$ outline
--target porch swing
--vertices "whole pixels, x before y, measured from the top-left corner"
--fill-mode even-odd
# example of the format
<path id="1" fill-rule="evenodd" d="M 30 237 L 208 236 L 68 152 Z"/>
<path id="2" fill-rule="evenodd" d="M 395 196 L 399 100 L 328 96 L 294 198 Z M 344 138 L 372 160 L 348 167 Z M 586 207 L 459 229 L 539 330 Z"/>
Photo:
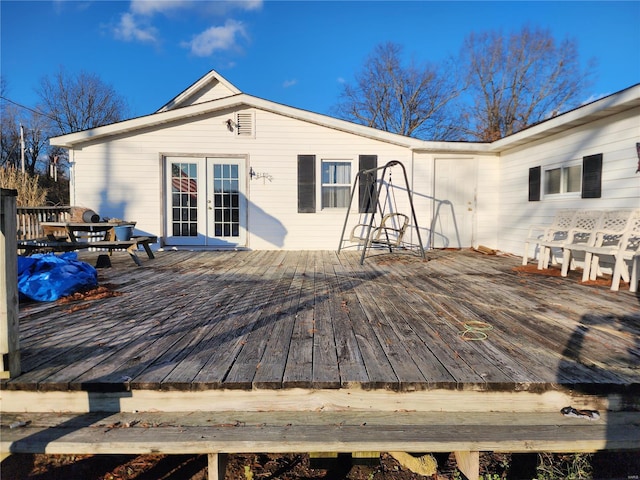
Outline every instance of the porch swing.
<path id="1" fill-rule="evenodd" d="M 417 236 L 419 254 L 424 260 L 425 254 L 421 238 L 405 167 L 401 162 L 393 160 L 381 167 L 359 171 L 354 182 L 338 249 L 338 254 L 344 247 L 344 243 L 349 242 L 362 248 L 360 264 L 363 265 L 367 250 L 373 247 L 387 248 L 390 253 L 399 248 L 408 248 L 408 243 L 404 241 L 404 237 L 411 220 Z M 398 211 L 392 179 L 392 167 L 401 166 L 412 217 Z M 348 239 L 344 239 L 356 190 L 360 192 L 360 221 L 352 229 Z M 385 185 L 384 200 L 382 206 L 380 201 Z M 376 225 L 376 215 L 381 219 Z M 384 181 L 388 172 L 388 182 Z M 378 171 L 382 172 L 378 179 Z"/>

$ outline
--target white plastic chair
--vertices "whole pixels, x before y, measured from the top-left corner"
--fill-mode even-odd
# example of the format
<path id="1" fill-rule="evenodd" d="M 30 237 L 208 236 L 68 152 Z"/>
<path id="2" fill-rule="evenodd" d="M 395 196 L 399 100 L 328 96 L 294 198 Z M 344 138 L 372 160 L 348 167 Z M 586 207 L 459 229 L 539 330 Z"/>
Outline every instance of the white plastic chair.
<path id="1" fill-rule="evenodd" d="M 550 261 L 552 247 L 561 249 L 568 244 L 594 244 L 595 240 L 594 234 L 603 216 L 604 211 L 598 210 L 578 210 L 572 220 L 570 228 L 565 232 L 561 232 L 552 239 L 539 242 L 540 248 L 540 256 L 538 264 L 538 269 L 547 269 Z"/>
<path id="2" fill-rule="evenodd" d="M 542 241 L 548 241 L 565 238 L 571 226 L 577 211 L 576 209 L 558 209 L 552 222 L 550 225 L 534 225 L 530 226 L 527 237 L 525 241 L 522 265 L 527 265 L 529 258 L 529 248 L 530 244 L 537 245 Z M 534 254 L 532 258 L 535 258 L 535 251 Z"/>
<path id="3" fill-rule="evenodd" d="M 618 249 L 629 226 L 632 210 L 613 210 L 604 212 L 594 232 L 588 232 L 588 236 L 579 230 L 572 230 L 570 239 L 563 247 L 562 276 L 567 276 L 569 270 L 572 263 L 575 252 L 583 252 L 585 256 L 582 282 L 588 280 L 591 274 L 595 280 L 595 274 L 598 268 L 598 253 L 610 252 Z M 583 241 L 574 241 L 573 235 L 580 237 L 581 233 L 583 237 Z"/>
<path id="4" fill-rule="evenodd" d="M 611 291 L 618 291 L 621 278 L 630 283 L 629 291 L 636 292 L 638 287 L 638 271 L 640 268 L 640 209 L 633 211 L 627 231 L 618 249 L 614 254 L 615 262 L 612 278 Z M 599 257 L 595 256 L 591 266 L 595 265 L 595 269 L 591 275 L 597 274 Z M 626 263 L 627 261 L 631 261 L 631 276 L 628 271 Z"/>

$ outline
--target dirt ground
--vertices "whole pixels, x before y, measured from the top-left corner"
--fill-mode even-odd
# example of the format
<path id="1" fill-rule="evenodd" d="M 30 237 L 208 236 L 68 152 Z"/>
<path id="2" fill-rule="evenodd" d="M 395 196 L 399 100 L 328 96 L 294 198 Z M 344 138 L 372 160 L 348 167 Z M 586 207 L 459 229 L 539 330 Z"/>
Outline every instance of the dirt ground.
<path id="1" fill-rule="evenodd" d="M 4 480 L 202 480 L 207 480 L 207 459 L 204 455 L 28 455 L 11 455 L 0 464 L 0 477 Z M 234 480 L 409 480 L 429 478 L 435 480 L 462 480 L 462 476 L 457 469 L 453 455 L 437 454 L 438 473 L 428 478 L 414 473 L 399 465 L 390 455 L 383 453 L 378 460 L 365 465 L 352 465 L 349 455 L 321 465 L 312 463 L 308 455 L 300 454 L 276 455 L 258 454 L 230 455 L 225 480 Z M 516 479 L 587 479 L 640 480 L 640 451 L 635 452 L 601 453 L 590 455 L 548 455 L 543 458 L 535 454 L 523 455 L 481 453 L 481 473 L 483 480 Z M 536 471 L 536 465 L 540 465 L 546 462 L 546 469 Z"/>

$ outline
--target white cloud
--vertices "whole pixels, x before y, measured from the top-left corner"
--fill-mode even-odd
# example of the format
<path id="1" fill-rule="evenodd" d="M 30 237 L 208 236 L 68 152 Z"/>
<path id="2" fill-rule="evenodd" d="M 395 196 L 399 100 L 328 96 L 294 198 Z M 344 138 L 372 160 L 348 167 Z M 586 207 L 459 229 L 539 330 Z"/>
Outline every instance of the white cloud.
<path id="1" fill-rule="evenodd" d="M 260 9 L 263 4 L 263 0 L 226 0 L 224 1 L 196 1 L 197 8 L 202 11 L 215 16 L 225 15 L 232 11 L 251 11 Z"/>
<path id="2" fill-rule="evenodd" d="M 292 87 L 298 83 L 297 79 L 293 79 L 289 80 L 285 80 L 283 83 L 283 87 L 286 88 Z"/>
<path id="3" fill-rule="evenodd" d="M 218 18 L 228 16 L 230 11 L 254 11 L 260 9 L 263 4 L 263 0 L 234 0 L 214 1 L 192 0 L 131 0 L 128 11 L 122 14 L 119 23 L 112 28 L 114 36 L 119 40 L 159 44 L 161 36 L 159 31 L 152 23 L 154 17 L 160 15 L 170 18 L 176 15 L 182 15 L 197 16 L 201 18 Z M 205 31 L 196 35 L 188 42 L 182 42 L 181 46 L 189 48 L 194 55 L 207 57 L 215 51 L 226 50 L 236 47 L 241 36 L 248 38 L 245 26 L 239 21 L 228 19 L 223 26 L 212 27 Z"/>
<path id="4" fill-rule="evenodd" d="M 130 12 L 137 14 L 137 15 L 150 16 L 156 13 L 165 13 L 185 8 L 189 8 L 195 3 L 190 0 L 132 0 L 129 8 Z"/>
<path id="5" fill-rule="evenodd" d="M 247 37 L 246 31 L 244 25 L 240 22 L 233 20 L 227 20 L 223 26 L 218 26 L 212 27 L 197 35 L 190 42 L 182 42 L 182 46 L 190 49 L 192 54 L 201 57 L 206 57 L 211 55 L 216 51 L 229 50 L 237 47 L 239 42 L 240 37 Z"/>
<path id="6" fill-rule="evenodd" d="M 200 14 L 217 16 L 226 14 L 234 10 L 241 10 L 250 11 L 260 9 L 263 3 L 263 0 L 230 0 L 218 1 L 186 0 L 132 0 L 130 4 L 129 11 L 138 15 L 151 16 L 157 13 L 166 14 L 180 10 L 193 10 Z"/>
<path id="7" fill-rule="evenodd" d="M 141 26 L 135 16 L 131 13 L 123 13 L 119 23 L 114 29 L 114 33 L 117 38 L 126 41 L 137 41 L 145 43 L 155 43 L 158 41 L 157 34 L 157 30 L 151 26 Z"/>

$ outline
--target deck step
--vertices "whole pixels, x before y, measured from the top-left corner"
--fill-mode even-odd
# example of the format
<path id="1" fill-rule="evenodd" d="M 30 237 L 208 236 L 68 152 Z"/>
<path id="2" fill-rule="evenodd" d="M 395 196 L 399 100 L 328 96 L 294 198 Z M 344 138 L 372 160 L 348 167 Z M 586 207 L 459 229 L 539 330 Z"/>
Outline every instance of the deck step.
<path id="1" fill-rule="evenodd" d="M 276 453 L 384 451 L 429 452 L 476 451 L 528 452 L 584 452 L 637 449 L 640 444 L 640 412 L 604 412 L 599 420 L 565 417 L 559 413 L 486 413 L 399 413 L 393 417 L 374 413 L 366 414 L 304 412 L 288 413 L 195 412 L 191 413 L 93 413 L 80 415 L 47 413 L 2 414 L 0 452 L 7 453 L 91 454 L 149 454 L 249 453 L 253 452 Z"/>

